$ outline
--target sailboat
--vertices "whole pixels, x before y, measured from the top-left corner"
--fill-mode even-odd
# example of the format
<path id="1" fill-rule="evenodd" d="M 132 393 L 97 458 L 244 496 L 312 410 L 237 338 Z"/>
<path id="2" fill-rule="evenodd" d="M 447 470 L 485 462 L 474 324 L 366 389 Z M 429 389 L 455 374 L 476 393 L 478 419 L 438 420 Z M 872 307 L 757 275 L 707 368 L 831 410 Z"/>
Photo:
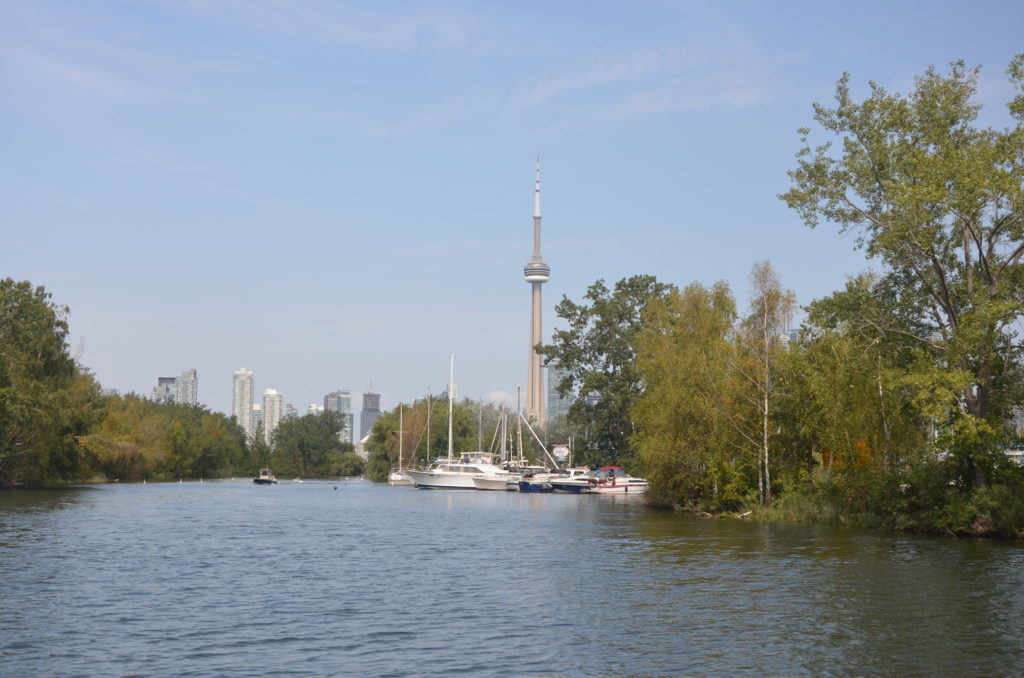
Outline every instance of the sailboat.
<path id="1" fill-rule="evenodd" d="M 421 471 L 410 470 L 406 471 L 416 487 L 427 489 L 476 489 L 474 477 L 498 477 L 502 475 L 502 469 L 494 463 L 496 455 L 482 451 L 462 452 L 457 460 L 454 458 L 453 449 L 454 368 L 454 354 L 450 355 L 450 377 L 448 387 L 449 408 L 448 413 L 448 449 L 447 458 L 438 459 L 428 469 Z"/>
<path id="2" fill-rule="evenodd" d="M 394 469 L 390 472 L 388 481 L 390 485 L 408 485 L 412 484 L 412 479 L 403 468 L 403 406 L 400 402 L 400 413 L 399 439 L 397 459 L 398 461 L 398 468 Z"/>

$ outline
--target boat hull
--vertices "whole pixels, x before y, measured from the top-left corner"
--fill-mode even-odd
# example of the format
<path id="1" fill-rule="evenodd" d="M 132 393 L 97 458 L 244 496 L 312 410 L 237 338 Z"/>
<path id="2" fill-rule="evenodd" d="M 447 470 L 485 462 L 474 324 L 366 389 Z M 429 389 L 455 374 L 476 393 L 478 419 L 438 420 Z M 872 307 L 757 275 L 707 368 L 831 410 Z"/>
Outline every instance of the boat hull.
<path id="1" fill-rule="evenodd" d="M 647 483 L 622 483 L 614 485 L 608 484 L 599 484 L 593 487 L 590 491 L 599 494 L 641 494 L 645 492 L 647 488 Z"/>
<path id="2" fill-rule="evenodd" d="M 518 492 L 539 493 L 549 493 L 554 491 L 553 486 L 548 482 L 543 482 L 523 480 L 518 482 Z"/>
<path id="3" fill-rule="evenodd" d="M 586 481 L 571 480 L 563 481 L 557 481 L 553 480 L 548 483 L 552 486 L 554 492 L 559 493 L 580 494 L 592 492 L 592 485 Z"/>
<path id="4" fill-rule="evenodd" d="M 498 478 L 486 477 L 473 478 L 473 481 L 475 489 L 493 491 L 506 491 L 509 480 L 507 477 Z"/>
<path id="5" fill-rule="evenodd" d="M 426 471 L 407 471 L 415 487 L 426 489 L 461 489 L 476 490 L 473 475 L 467 475 L 463 476 L 451 473 L 434 473 Z"/>

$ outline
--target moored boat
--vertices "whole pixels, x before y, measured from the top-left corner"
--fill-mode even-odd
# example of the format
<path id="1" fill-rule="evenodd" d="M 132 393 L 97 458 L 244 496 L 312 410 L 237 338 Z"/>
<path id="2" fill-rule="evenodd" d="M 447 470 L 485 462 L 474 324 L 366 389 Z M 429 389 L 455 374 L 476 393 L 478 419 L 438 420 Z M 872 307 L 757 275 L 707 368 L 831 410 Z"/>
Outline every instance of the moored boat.
<path id="1" fill-rule="evenodd" d="M 559 493 L 568 493 L 577 494 L 590 492 L 592 486 L 589 475 L 591 469 L 583 468 L 566 469 L 566 473 L 560 477 L 548 479 L 548 483 L 552 486 L 553 491 Z"/>
<path id="2" fill-rule="evenodd" d="M 406 470 L 416 487 L 427 489 L 478 489 L 475 483 L 476 479 L 500 479 L 502 483 L 508 482 L 509 475 L 494 463 L 495 454 L 475 451 L 461 453 L 459 460 L 439 459 L 427 469 L 422 471 Z"/>
<path id="3" fill-rule="evenodd" d="M 574 468 L 574 475 L 563 479 L 557 479 L 549 481 L 555 492 L 564 493 L 641 494 L 647 490 L 648 480 L 631 476 L 619 467 L 615 466 L 606 466 L 590 471 L 582 471 Z"/>
<path id="4" fill-rule="evenodd" d="M 640 494 L 646 491 L 648 484 L 647 480 L 633 477 L 617 466 L 606 466 L 598 469 L 591 473 L 591 479 L 592 485 L 591 492 L 603 494 Z"/>
<path id="5" fill-rule="evenodd" d="M 278 482 L 269 468 L 264 468 L 260 470 L 258 477 L 253 478 L 253 483 L 260 485 L 268 485 L 277 484 Z"/>

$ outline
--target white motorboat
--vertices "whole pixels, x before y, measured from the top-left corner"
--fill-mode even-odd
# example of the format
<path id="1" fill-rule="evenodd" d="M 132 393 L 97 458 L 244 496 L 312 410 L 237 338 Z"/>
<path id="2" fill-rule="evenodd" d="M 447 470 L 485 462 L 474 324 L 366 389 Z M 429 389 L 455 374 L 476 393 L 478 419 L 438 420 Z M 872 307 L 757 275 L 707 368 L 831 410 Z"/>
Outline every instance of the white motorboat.
<path id="1" fill-rule="evenodd" d="M 590 481 L 590 469 L 586 468 L 572 468 L 566 469 L 567 473 L 561 477 L 555 477 L 551 478 L 547 481 L 556 493 L 572 493 L 577 494 L 590 492 L 592 485 Z"/>
<path id="2" fill-rule="evenodd" d="M 648 484 L 647 480 L 631 476 L 617 466 L 605 466 L 590 473 L 592 485 L 591 492 L 602 494 L 640 494 L 646 491 Z"/>
<path id="3" fill-rule="evenodd" d="M 409 470 L 405 472 L 411 477 L 415 486 L 428 489 L 478 489 L 475 483 L 476 479 L 487 479 L 502 480 L 502 490 L 510 475 L 494 463 L 496 455 L 489 453 L 475 451 L 461 453 L 459 460 L 439 459 L 426 470 L 420 471 Z"/>

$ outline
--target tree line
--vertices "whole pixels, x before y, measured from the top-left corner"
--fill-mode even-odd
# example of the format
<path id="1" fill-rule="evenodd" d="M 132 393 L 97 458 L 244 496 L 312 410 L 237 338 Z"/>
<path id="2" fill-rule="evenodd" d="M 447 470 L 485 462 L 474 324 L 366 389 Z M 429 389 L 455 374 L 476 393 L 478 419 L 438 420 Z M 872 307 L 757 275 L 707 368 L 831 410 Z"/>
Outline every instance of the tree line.
<path id="1" fill-rule="evenodd" d="M 341 443 L 337 434 L 345 425 L 339 414 L 330 412 L 282 420 L 274 434 L 272 446 L 265 443 L 261 432 L 250 442 L 235 419 L 199 406 L 154 402 L 133 394 L 102 397 L 97 380 L 69 354 L 68 308 L 55 303 L 43 287 L 7 278 L 0 281 L 0 488 L 33 487 L 92 480 L 130 481 L 225 477 L 254 474 L 265 465 L 284 475 L 315 477 L 361 474 L 363 464 L 350 445 Z"/>

